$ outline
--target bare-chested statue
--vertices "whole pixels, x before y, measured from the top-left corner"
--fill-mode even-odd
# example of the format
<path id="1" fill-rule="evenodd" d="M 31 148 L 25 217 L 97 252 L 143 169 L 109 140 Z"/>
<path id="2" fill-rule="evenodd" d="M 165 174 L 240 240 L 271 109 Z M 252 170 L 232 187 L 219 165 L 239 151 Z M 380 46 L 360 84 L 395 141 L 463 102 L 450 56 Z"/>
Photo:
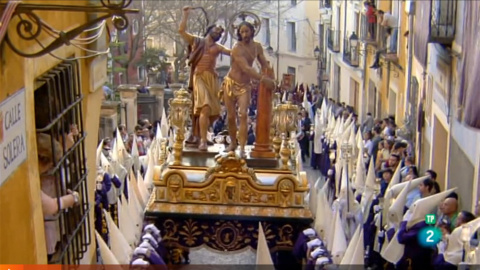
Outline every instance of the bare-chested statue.
<path id="1" fill-rule="evenodd" d="M 222 53 L 230 56 L 230 50 L 221 45 L 216 43 L 221 37 L 224 31 L 221 27 L 214 25 L 208 27 L 207 32 L 203 38 L 191 34 L 185 31 L 188 17 L 191 7 L 183 7 L 183 17 L 179 28 L 179 32 L 185 41 L 192 47 L 192 51 L 189 57 L 189 63 L 191 66 L 191 73 L 193 77 L 193 123 L 192 132 L 194 136 L 194 141 L 197 141 L 200 136 L 199 150 L 206 151 L 208 147 L 207 140 L 207 131 L 213 121 L 217 119 L 221 111 L 220 101 L 218 95 L 219 88 L 218 81 L 218 77 L 215 71 L 217 57 Z"/>
<path id="2" fill-rule="evenodd" d="M 237 28 L 237 41 L 232 50 L 231 61 L 231 66 L 229 72 L 225 78 L 222 87 L 224 102 L 227 109 L 228 129 L 231 142 L 226 152 L 233 151 L 237 148 L 237 116 L 236 107 L 238 106 L 239 129 L 238 132 L 238 142 L 240 145 L 240 152 L 241 156 L 245 156 L 245 147 L 247 140 L 247 111 L 250 104 L 252 86 L 250 81 L 255 80 L 265 83 L 268 88 L 275 88 L 275 81 L 257 72 L 252 66 L 257 58 L 263 70 L 269 68 L 268 63 L 264 55 L 263 49 L 260 43 L 254 41 L 255 29 L 251 23 L 244 21 Z M 258 112 L 261 113 L 261 107 Z"/>

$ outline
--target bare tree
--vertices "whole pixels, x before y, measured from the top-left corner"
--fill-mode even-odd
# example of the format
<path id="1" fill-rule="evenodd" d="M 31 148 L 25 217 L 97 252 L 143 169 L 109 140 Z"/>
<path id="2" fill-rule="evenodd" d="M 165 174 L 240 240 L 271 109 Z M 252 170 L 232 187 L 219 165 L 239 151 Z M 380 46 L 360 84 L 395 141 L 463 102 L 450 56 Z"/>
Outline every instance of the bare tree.
<path id="1" fill-rule="evenodd" d="M 160 34 L 159 33 L 157 28 L 148 27 L 157 19 L 157 12 L 154 8 L 156 7 L 159 0 L 134 0 L 131 7 L 140 10 L 139 14 L 129 15 L 129 28 L 124 31 L 116 34 L 117 38 L 114 42 L 110 42 L 110 47 L 113 61 L 116 65 L 112 68 L 111 72 L 127 72 L 130 67 L 140 61 L 142 56 L 138 54 L 140 49 L 144 51 L 146 41 L 149 37 Z M 130 83 L 130 77 L 126 74 L 125 79 L 126 80 L 120 83 Z"/>
<path id="2" fill-rule="evenodd" d="M 250 11 L 254 12 L 259 10 L 266 5 L 266 1 L 260 0 L 238 1 L 240 0 L 200 0 L 162 1 L 156 1 L 152 0 L 147 2 L 152 10 L 155 10 L 150 22 L 146 27 L 151 32 L 161 36 L 166 37 L 176 44 L 176 52 L 174 52 L 175 62 L 175 80 L 178 80 L 178 73 L 180 68 L 184 67 L 186 54 L 186 45 L 178 33 L 179 26 L 182 15 L 182 8 L 185 6 L 191 6 L 197 8 L 191 14 L 187 26 L 187 32 L 203 37 L 208 26 L 215 23 L 220 24 L 227 28 L 231 23 L 232 16 L 241 11 Z M 226 34 L 222 40 L 223 44 L 227 39 Z"/>

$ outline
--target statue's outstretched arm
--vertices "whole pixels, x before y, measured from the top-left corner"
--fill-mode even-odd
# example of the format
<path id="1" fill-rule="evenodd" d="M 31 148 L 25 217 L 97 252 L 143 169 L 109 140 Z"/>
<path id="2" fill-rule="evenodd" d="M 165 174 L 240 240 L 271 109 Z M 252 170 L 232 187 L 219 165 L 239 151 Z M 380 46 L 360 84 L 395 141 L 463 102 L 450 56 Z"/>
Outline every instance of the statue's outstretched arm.
<path id="1" fill-rule="evenodd" d="M 222 45 L 218 44 L 219 48 L 220 46 L 221 52 L 221 53 L 225 55 L 229 55 L 230 57 L 232 50 L 229 49 Z"/>
<path id="2" fill-rule="evenodd" d="M 189 45 L 193 45 L 195 36 L 187 32 L 186 31 L 187 22 L 189 13 L 191 8 L 189 7 L 184 7 L 183 9 L 183 13 L 182 20 L 179 27 L 179 32 L 182 37 Z"/>

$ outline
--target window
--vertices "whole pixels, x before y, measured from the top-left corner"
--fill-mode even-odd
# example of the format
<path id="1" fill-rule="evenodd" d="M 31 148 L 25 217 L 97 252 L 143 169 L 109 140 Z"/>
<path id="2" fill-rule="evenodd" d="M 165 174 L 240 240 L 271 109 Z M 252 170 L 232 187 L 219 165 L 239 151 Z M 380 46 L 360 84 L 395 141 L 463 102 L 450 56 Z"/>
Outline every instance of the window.
<path id="1" fill-rule="evenodd" d="M 153 38 L 149 37 L 148 39 L 147 37 L 146 43 L 146 47 L 149 48 L 153 48 L 154 46 L 154 42 Z"/>
<path id="2" fill-rule="evenodd" d="M 47 245 L 52 257 L 48 263 L 61 264 L 79 264 L 91 242 L 90 236 L 91 232 L 89 216 L 89 210 L 87 186 L 87 171 L 84 145 L 85 141 L 85 135 L 83 126 L 82 99 L 78 61 L 65 61 L 38 78 L 36 82 L 35 101 L 35 117 L 37 137 L 39 141 L 44 140 L 37 145 L 39 157 L 39 168 L 41 168 L 42 190 L 49 198 L 57 199 L 57 205 L 60 210 L 61 202 L 59 198 L 68 194 L 68 190 L 75 191 L 79 193 L 79 205 L 63 210 L 57 214 L 44 217 L 46 224 L 46 234 L 50 232 L 52 237 L 47 237 Z M 76 125 L 79 135 L 71 135 L 72 125 Z M 40 166 L 45 159 L 48 165 Z"/>
<path id="3" fill-rule="evenodd" d="M 292 6 L 296 6 L 297 4 L 297 0 L 291 0 L 291 4 Z"/>
<path id="4" fill-rule="evenodd" d="M 143 66 L 139 66 L 138 65 L 137 70 L 138 81 L 144 81 L 145 79 L 145 68 Z"/>
<path id="5" fill-rule="evenodd" d="M 318 27 L 319 43 L 320 53 L 322 54 L 321 56 L 321 58 L 323 54 L 324 42 L 324 26 L 323 24 L 319 24 Z"/>
<path id="6" fill-rule="evenodd" d="M 269 46 L 270 44 L 271 33 L 270 32 L 270 20 L 267 18 L 263 18 L 262 21 L 262 26 L 264 33 L 264 39 L 263 41 L 264 45 Z"/>
<path id="7" fill-rule="evenodd" d="M 118 75 L 119 84 L 122 84 L 124 81 L 124 75 L 121 71 Z"/>
<path id="8" fill-rule="evenodd" d="M 358 12 L 354 12 L 354 20 L 355 26 L 354 24 L 355 33 L 357 36 L 360 35 L 360 16 Z"/>
<path id="9" fill-rule="evenodd" d="M 340 101 L 340 97 L 341 83 L 340 79 L 341 73 L 341 69 L 339 65 L 335 63 L 334 66 L 334 93 L 333 97 L 337 102 Z"/>
<path id="10" fill-rule="evenodd" d="M 296 47 L 297 43 L 296 36 L 296 23 L 294 22 L 288 22 L 287 25 L 287 31 L 289 39 L 288 50 L 292 52 L 296 52 Z"/>
<path id="11" fill-rule="evenodd" d="M 372 113 L 372 116 L 375 117 L 379 117 L 379 115 L 377 115 L 376 105 L 377 103 L 377 89 L 373 81 L 369 79 L 368 103 L 368 112 Z"/>
<path id="12" fill-rule="evenodd" d="M 355 80 L 351 78 L 350 81 L 350 92 L 351 90 L 350 97 L 354 99 L 349 101 L 352 106 L 354 106 L 354 110 L 358 112 L 358 111 L 360 108 L 360 84 Z"/>
<path id="13" fill-rule="evenodd" d="M 288 66 L 287 69 L 287 74 L 297 75 L 296 74 L 296 68 L 294 67 Z"/>
<path id="14" fill-rule="evenodd" d="M 139 21 L 136 19 L 134 19 L 132 25 L 132 31 L 133 35 L 137 35 L 139 30 Z"/>

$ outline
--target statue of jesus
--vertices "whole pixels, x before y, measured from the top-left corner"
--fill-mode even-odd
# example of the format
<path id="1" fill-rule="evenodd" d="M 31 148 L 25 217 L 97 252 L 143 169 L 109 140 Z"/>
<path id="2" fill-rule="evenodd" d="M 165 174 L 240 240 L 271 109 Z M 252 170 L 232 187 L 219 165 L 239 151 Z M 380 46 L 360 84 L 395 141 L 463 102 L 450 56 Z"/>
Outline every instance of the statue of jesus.
<path id="1" fill-rule="evenodd" d="M 238 133 L 238 142 L 240 145 L 240 156 L 245 157 L 245 147 L 247 140 L 247 111 L 250 104 L 252 86 L 250 81 L 255 80 L 262 82 L 269 88 L 274 88 L 276 84 L 274 80 L 263 75 L 255 70 L 252 66 L 255 60 L 258 60 L 263 70 L 268 69 L 269 67 L 261 44 L 253 40 L 255 33 L 254 25 L 244 20 L 237 28 L 237 41 L 232 49 L 231 58 L 231 66 L 229 71 L 223 82 L 222 87 L 224 103 L 227 110 L 228 131 L 232 142 L 226 150 L 228 152 L 237 150 L 237 114 L 236 109 L 238 105 L 239 128 Z M 261 113 L 261 107 L 258 112 Z"/>
<path id="2" fill-rule="evenodd" d="M 230 50 L 217 43 L 220 39 L 224 31 L 221 27 L 214 25 L 208 27 L 205 37 L 199 37 L 186 32 L 186 26 L 188 17 L 191 7 L 183 7 L 183 17 L 179 27 L 179 32 L 183 39 L 193 48 L 189 58 L 189 63 L 191 66 L 191 76 L 193 76 L 193 122 L 192 133 L 196 139 L 200 136 L 200 143 L 198 149 L 202 151 L 206 151 L 208 147 L 207 136 L 208 129 L 213 121 L 217 119 L 221 111 L 220 101 L 218 97 L 219 86 L 218 85 L 218 77 L 215 70 L 217 57 L 222 53 L 226 55 L 230 55 Z"/>

